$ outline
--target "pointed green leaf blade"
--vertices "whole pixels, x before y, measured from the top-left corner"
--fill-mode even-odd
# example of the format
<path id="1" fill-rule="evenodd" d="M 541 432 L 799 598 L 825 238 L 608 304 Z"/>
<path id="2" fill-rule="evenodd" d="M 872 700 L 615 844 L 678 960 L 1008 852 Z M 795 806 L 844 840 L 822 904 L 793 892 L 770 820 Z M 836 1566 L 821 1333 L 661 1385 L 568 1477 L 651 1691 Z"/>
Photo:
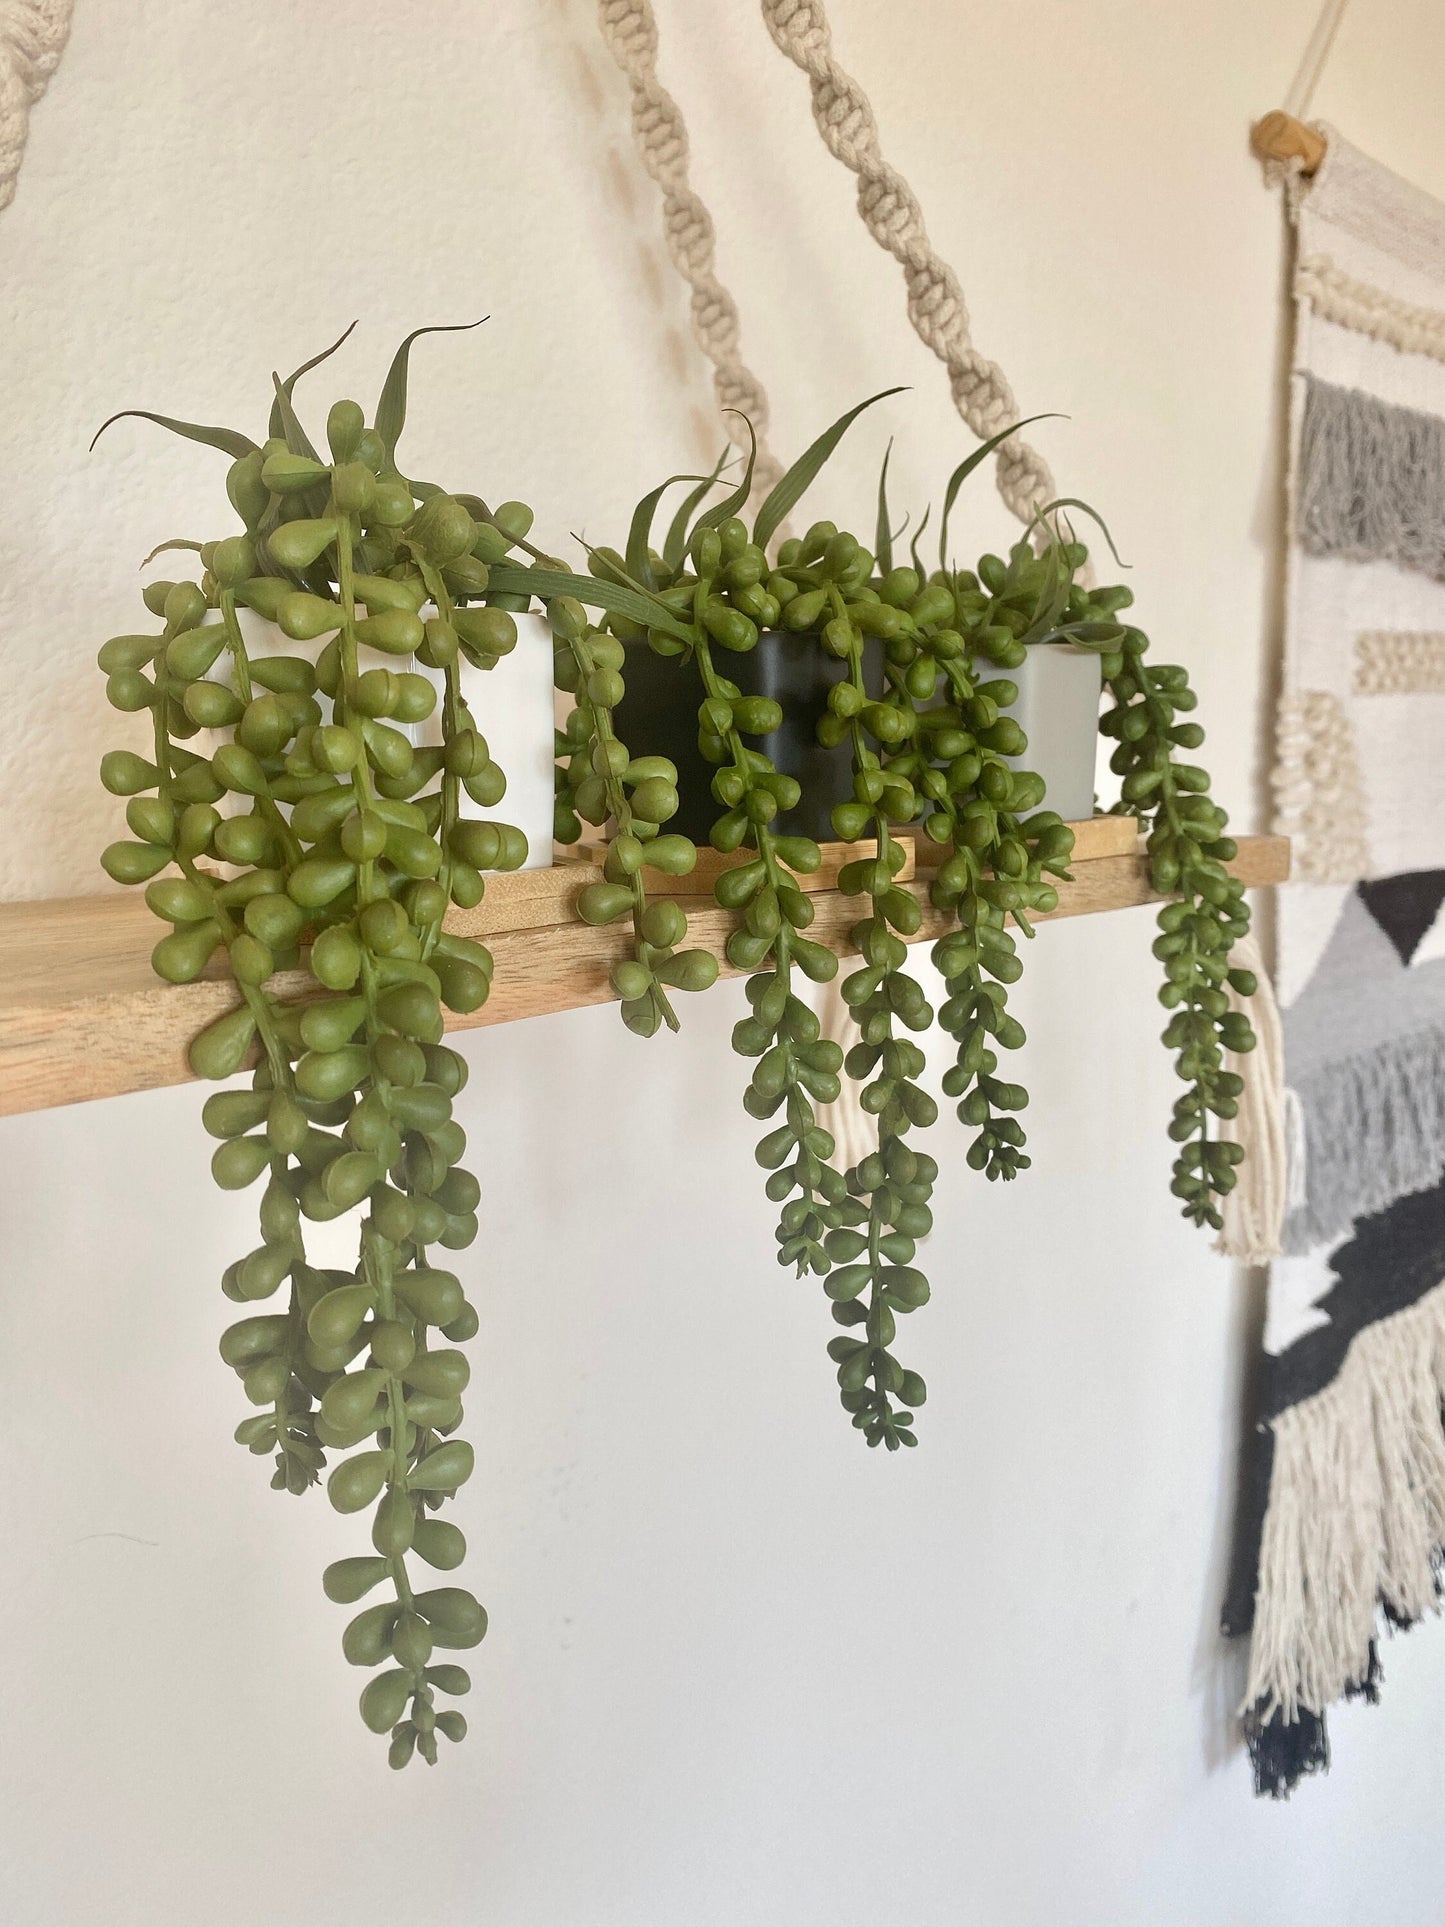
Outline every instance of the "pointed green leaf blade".
<path id="1" fill-rule="evenodd" d="M 765 550 L 768 542 L 819 473 L 854 420 L 877 402 L 904 391 L 901 385 L 878 393 L 851 409 L 818 438 L 780 479 L 761 505 L 754 526 L 753 541 Z"/>
<path id="2" fill-rule="evenodd" d="M 354 320 L 337 340 L 302 364 L 280 385 L 288 401 L 292 394 L 296 380 L 338 351 L 359 323 Z M 273 401 L 267 432 L 272 439 L 282 437 L 287 433 L 279 401 Z M 293 448 L 291 452 L 308 454 L 312 459 L 319 459 L 309 445 L 304 449 Z"/>
<path id="3" fill-rule="evenodd" d="M 467 331 L 481 325 L 490 317 L 484 316 L 468 324 L 437 324 L 416 329 L 407 336 L 396 352 L 378 400 L 374 425 L 394 462 L 396 447 L 405 424 L 410 347 L 421 336 L 436 332 L 452 332 Z"/>
<path id="4" fill-rule="evenodd" d="M 696 525 L 698 529 L 719 528 L 745 506 L 751 491 L 757 451 L 756 439 L 751 423 L 745 415 L 740 415 L 748 434 L 749 453 L 743 477 L 736 489 L 719 503 L 699 517 Z M 740 411 L 727 411 L 734 414 Z"/>
<path id="5" fill-rule="evenodd" d="M 490 567 L 488 590 L 507 595 L 534 595 L 544 600 L 564 596 L 665 632 L 686 643 L 693 640 L 692 632 L 659 602 L 634 587 L 558 570 L 500 564 Z"/>
<path id="6" fill-rule="evenodd" d="M 691 515 L 715 484 L 729 461 L 730 449 L 725 447 L 711 473 L 684 498 L 670 524 L 663 548 L 664 561 L 671 572 L 676 573 L 685 553 Z"/>
<path id="7" fill-rule="evenodd" d="M 285 385 L 273 370 L 273 386 L 275 394 L 271 418 L 279 423 L 279 431 L 291 453 L 319 462 L 321 458 L 300 422 Z"/>
<path id="8" fill-rule="evenodd" d="M 635 509 L 630 526 L 625 553 L 627 572 L 650 590 L 657 586 L 650 555 L 650 543 L 652 524 L 662 497 L 671 486 L 684 481 L 707 483 L 708 478 L 692 474 L 679 474 L 670 477 L 642 498 Z"/>
<path id="9" fill-rule="evenodd" d="M 1080 510 L 1096 524 L 1103 534 L 1116 564 L 1122 568 L 1129 568 L 1120 555 L 1107 525 L 1101 516 L 1089 504 L 1078 498 L 1058 498 L 1038 511 L 1031 526 L 1037 526 L 1058 510 L 1072 508 Z"/>
<path id="10" fill-rule="evenodd" d="M 962 461 L 951 476 L 945 492 L 940 529 L 940 567 L 948 568 L 947 537 L 949 516 L 962 484 L 994 450 L 1024 427 L 1043 419 L 1063 418 L 1055 414 L 1038 414 L 1014 423 L 985 442 Z"/>
<path id="11" fill-rule="evenodd" d="M 912 563 L 921 580 L 927 581 L 928 572 L 922 560 L 919 545 L 931 517 L 931 504 L 926 506 L 922 517 L 911 541 L 911 553 Z"/>
<path id="12" fill-rule="evenodd" d="M 893 567 L 892 553 L 892 534 L 887 495 L 887 477 L 893 442 L 890 437 L 885 453 L 879 477 L 875 531 L 875 556 L 880 573 L 887 575 Z"/>
<path id="13" fill-rule="evenodd" d="M 1072 573 L 1064 566 L 1059 543 L 1050 543 L 1042 556 L 1041 581 L 1037 594 L 1034 611 L 1028 627 L 1021 639 L 1027 644 L 1041 640 L 1054 627 L 1066 606 Z M 1028 548 L 1027 531 L 1018 548 L 1032 559 L 1032 553 Z"/>
<path id="14" fill-rule="evenodd" d="M 212 447 L 237 459 L 256 450 L 257 444 L 240 432 L 221 427 L 194 424 L 141 409 L 128 409 L 119 412 L 107 419 L 97 431 L 90 445 L 92 451 L 100 438 L 110 426 L 121 419 L 136 418 L 148 420 L 184 438 Z"/>
<path id="15" fill-rule="evenodd" d="M 148 566 L 158 556 L 169 551 L 187 551 L 200 554 L 203 546 L 200 542 L 183 538 L 173 538 L 159 544 L 145 557 L 140 565 L 142 569 Z"/>

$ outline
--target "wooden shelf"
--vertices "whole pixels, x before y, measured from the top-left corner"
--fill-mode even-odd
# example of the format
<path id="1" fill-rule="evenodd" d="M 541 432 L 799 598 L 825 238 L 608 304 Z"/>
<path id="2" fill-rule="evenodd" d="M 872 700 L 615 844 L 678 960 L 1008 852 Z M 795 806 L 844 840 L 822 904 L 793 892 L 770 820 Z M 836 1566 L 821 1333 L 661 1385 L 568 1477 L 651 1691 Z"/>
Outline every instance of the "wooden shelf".
<path id="1" fill-rule="evenodd" d="M 17 1113 L 190 1081 L 185 1047 L 196 1031 L 238 1002 L 234 987 L 222 971 L 187 986 L 166 985 L 153 975 L 148 958 L 162 927 L 136 892 L 0 906 L 0 1114 Z M 592 929 L 575 920 L 571 904 L 600 871 L 586 861 L 565 861 L 552 868 L 490 878 L 483 905 L 449 919 L 449 928 L 485 939 L 496 962 L 494 989 L 481 1011 L 447 1020 L 453 1028 L 469 1028 L 610 1001 L 609 969 L 630 952 L 630 924 Z M 1116 910 L 1156 900 L 1131 819 L 1101 817 L 1076 827 L 1073 883 L 1060 883 L 1056 918 Z M 817 905 L 809 936 L 842 953 L 861 907 L 834 887 L 844 853 L 830 855 L 818 877 L 800 880 Z M 720 952 L 736 917 L 716 907 L 709 890 L 720 859 L 705 851 L 694 875 L 671 884 L 689 910 L 691 941 Z M 1289 845 L 1283 837 L 1242 838 L 1233 871 L 1251 885 L 1278 883 L 1289 875 Z M 948 920 L 927 905 L 928 875 L 923 864 L 906 884 L 925 904 L 918 942 L 941 936 Z M 300 972 L 274 980 L 280 993 L 302 993 L 311 980 Z"/>

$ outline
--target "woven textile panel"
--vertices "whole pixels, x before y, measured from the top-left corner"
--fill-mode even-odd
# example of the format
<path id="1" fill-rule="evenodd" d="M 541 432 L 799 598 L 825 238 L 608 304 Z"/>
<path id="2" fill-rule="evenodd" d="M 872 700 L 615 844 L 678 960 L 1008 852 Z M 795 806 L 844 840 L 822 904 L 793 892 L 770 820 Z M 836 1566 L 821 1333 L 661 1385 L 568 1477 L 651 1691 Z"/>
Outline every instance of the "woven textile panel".
<path id="1" fill-rule="evenodd" d="M 1294 837 L 1294 882 L 1280 894 L 1278 973 L 1291 1130 L 1290 1204 L 1282 1258 L 1271 1269 L 1260 1423 L 1250 1442 L 1246 1504 L 1224 1626 L 1251 1639 L 1246 1725 L 1260 1791 L 1279 1795 L 1328 1761 L 1326 1710 L 1342 1697 L 1378 1694 L 1380 1629 L 1410 1624 L 1434 1608 L 1445 1529 L 1445 811 L 1445 207 L 1328 133 L 1328 156 L 1314 181 L 1291 183 L 1296 331 L 1292 386 L 1287 619 L 1276 767 L 1278 827 Z"/>

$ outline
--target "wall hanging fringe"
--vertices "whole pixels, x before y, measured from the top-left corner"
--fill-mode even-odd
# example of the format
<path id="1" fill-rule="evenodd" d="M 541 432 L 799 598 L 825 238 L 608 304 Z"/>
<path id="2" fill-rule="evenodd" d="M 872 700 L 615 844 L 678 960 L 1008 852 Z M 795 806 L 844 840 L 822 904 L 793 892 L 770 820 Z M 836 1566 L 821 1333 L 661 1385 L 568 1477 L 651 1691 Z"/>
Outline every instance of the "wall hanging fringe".
<path id="1" fill-rule="evenodd" d="M 1235 1187 L 1223 1204 L 1224 1225 L 1214 1247 L 1222 1254 L 1254 1266 L 1278 1256 L 1290 1189 L 1290 1165 L 1286 1120 L 1282 1030 L 1277 1003 L 1260 945 L 1251 932 L 1235 945 L 1230 958 L 1231 966 L 1252 972 L 1258 981 L 1255 996 L 1246 1000 L 1229 988 L 1230 1005 L 1248 1016 L 1257 1037 L 1256 1049 L 1244 1058 L 1230 1057 L 1230 1068 L 1244 1079 L 1237 1117 L 1219 1122 L 1217 1133 L 1221 1141 L 1238 1143 L 1246 1152 Z"/>
<path id="2" fill-rule="evenodd" d="M 1383 401 L 1362 389 L 1334 385 L 1306 373 L 1304 410 L 1296 473 L 1297 534 L 1302 547 L 1312 555 L 1336 555 L 1352 561 L 1388 560 L 1445 581 L 1445 418 Z"/>

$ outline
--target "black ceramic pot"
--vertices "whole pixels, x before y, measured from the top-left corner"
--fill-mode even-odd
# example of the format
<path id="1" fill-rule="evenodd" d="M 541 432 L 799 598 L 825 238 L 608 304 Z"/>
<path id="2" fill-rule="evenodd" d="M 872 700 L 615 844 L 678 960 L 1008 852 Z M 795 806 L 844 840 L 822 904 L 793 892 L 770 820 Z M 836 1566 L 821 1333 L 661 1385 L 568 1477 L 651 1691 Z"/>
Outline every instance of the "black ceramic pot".
<path id="1" fill-rule="evenodd" d="M 852 754 L 847 742 L 830 749 L 818 744 L 816 729 L 827 708 L 828 691 L 843 676 L 845 664 L 823 652 L 816 636 L 765 630 L 752 651 L 737 655 L 715 648 L 713 658 L 719 673 L 734 682 L 744 694 L 771 697 L 784 714 L 779 730 L 754 740 L 781 773 L 794 777 L 803 789 L 799 805 L 777 817 L 775 827 L 784 834 L 809 836 L 822 843 L 834 839 L 830 812 L 853 795 Z M 623 672 L 627 694 L 614 711 L 619 735 L 634 755 L 654 754 L 668 757 L 678 769 L 679 811 L 665 827 L 704 844 L 722 810 L 710 791 L 714 770 L 698 749 L 697 711 L 702 698 L 696 670 L 655 654 L 645 643 L 629 644 Z M 882 686 L 882 645 L 871 639 L 864 644 L 864 680 L 870 692 Z"/>

